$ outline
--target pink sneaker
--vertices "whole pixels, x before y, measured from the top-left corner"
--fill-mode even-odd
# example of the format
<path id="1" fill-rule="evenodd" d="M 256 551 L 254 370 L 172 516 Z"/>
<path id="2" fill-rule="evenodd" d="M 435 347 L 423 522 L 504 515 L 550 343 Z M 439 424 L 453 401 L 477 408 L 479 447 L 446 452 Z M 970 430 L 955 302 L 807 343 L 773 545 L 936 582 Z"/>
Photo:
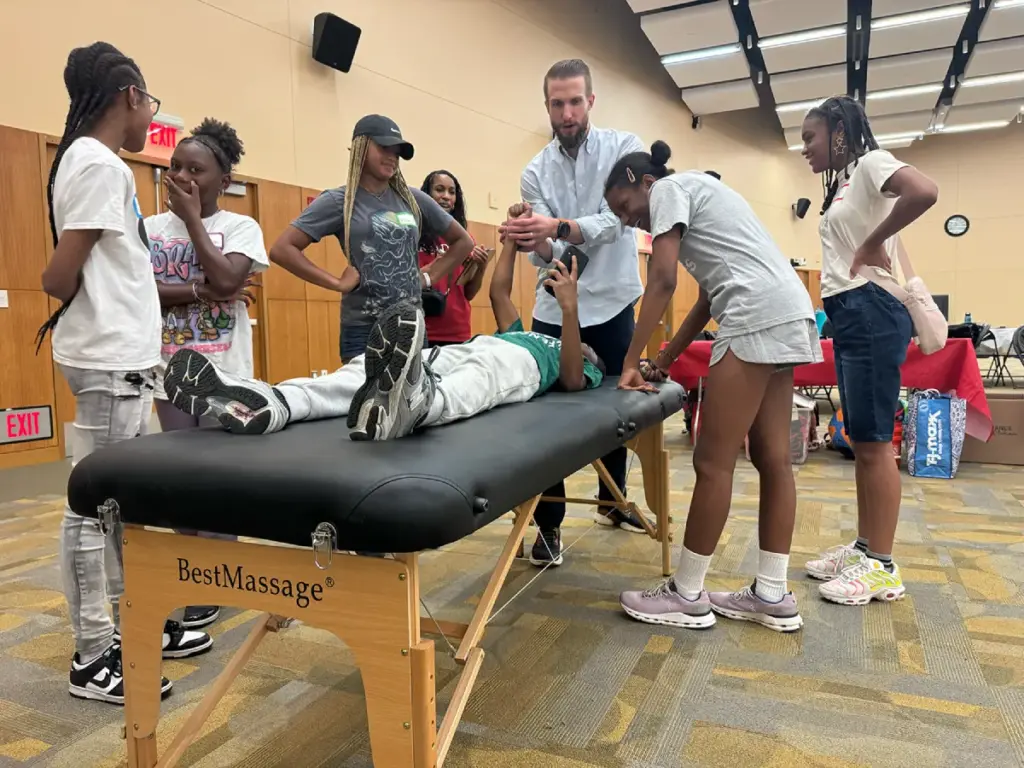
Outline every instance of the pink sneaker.
<path id="1" fill-rule="evenodd" d="M 626 613 L 633 618 L 644 623 L 696 629 L 711 628 L 716 622 L 707 591 L 702 591 L 699 597 L 692 601 L 686 599 L 676 591 L 674 582 L 671 578 L 652 589 L 644 591 L 625 591 L 620 596 L 620 604 Z"/>
<path id="2" fill-rule="evenodd" d="M 727 618 L 757 623 L 779 632 L 792 632 L 798 630 L 804 625 L 798 610 L 795 598 L 791 593 L 787 593 L 779 603 L 766 602 L 757 596 L 752 587 L 745 587 L 734 593 L 720 592 L 710 593 L 708 597 L 711 608 L 714 612 Z"/>
<path id="3" fill-rule="evenodd" d="M 838 577 L 847 569 L 852 567 L 860 562 L 860 551 L 853 543 L 834 547 L 825 552 L 820 559 L 808 561 L 805 567 L 807 574 L 813 578 L 824 581 L 829 581 Z"/>

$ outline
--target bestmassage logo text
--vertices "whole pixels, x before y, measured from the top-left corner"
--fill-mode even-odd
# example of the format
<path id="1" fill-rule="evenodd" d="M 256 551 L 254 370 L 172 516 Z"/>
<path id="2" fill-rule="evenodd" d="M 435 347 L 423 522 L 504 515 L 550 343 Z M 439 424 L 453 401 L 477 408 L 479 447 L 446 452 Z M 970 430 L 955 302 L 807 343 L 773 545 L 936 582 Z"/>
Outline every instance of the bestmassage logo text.
<path id="1" fill-rule="evenodd" d="M 197 585 L 215 586 L 221 588 L 292 598 L 298 608 L 307 608 L 311 602 L 322 602 L 325 585 L 328 588 L 335 586 L 333 578 L 327 576 L 323 584 L 249 573 L 240 565 L 230 566 L 224 563 L 205 568 L 193 567 L 188 559 L 178 557 L 178 582 L 190 582 Z"/>

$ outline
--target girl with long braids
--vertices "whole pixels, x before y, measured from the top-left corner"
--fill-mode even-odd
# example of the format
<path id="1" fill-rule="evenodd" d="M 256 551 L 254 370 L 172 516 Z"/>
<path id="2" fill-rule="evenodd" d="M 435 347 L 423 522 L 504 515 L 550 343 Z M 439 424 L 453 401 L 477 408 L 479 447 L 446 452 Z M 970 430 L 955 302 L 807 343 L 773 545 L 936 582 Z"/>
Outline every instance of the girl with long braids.
<path id="1" fill-rule="evenodd" d="M 399 159 L 410 160 L 415 152 L 412 144 L 404 140 L 395 121 L 380 115 L 367 115 L 357 122 L 353 132 L 347 185 L 321 193 L 279 237 L 270 252 L 270 259 L 305 281 L 342 294 L 340 356 L 343 364 L 364 353 L 373 323 L 383 311 L 405 299 L 421 305 L 422 290 L 435 284 L 469 256 L 474 244 L 467 231 L 424 192 L 408 187 L 399 168 Z M 340 277 L 321 269 L 303 254 L 305 248 L 331 234 L 338 238 L 350 265 Z M 421 272 L 417 262 L 417 246 L 422 236 L 443 237 L 450 250 Z"/>
<path id="2" fill-rule="evenodd" d="M 619 388 L 643 390 L 652 388 L 644 379 L 659 379 L 712 317 L 720 326 L 712 351 L 701 432 L 693 457 L 696 476 L 679 564 L 674 577 L 647 591 L 623 591 L 619 602 L 628 615 L 643 622 L 690 628 L 714 626 L 717 616 L 754 622 L 783 633 L 798 630 L 803 623 L 786 578 L 796 510 L 796 494 L 790 456 L 789 437 L 793 398 L 793 367 L 822 360 L 811 300 L 791 266 L 745 200 L 714 176 L 698 170 L 675 174 L 666 167 L 671 149 L 659 140 L 648 153 L 636 152 L 619 159 L 606 182 L 606 201 L 624 225 L 648 230 L 654 238 L 647 283 L 633 339 L 625 358 Z M 759 553 L 756 578 L 750 586 L 733 593 L 706 591 L 705 577 L 729 513 L 736 459 L 745 436 L 749 436 L 751 458 L 760 478 Z M 641 355 L 665 311 L 676 286 L 677 262 L 682 264 L 699 284 L 700 296 L 671 342 L 653 363 L 642 364 Z"/>
<path id="3" fill-rule="evenodd" d="M 150 242 L 152 262 L 162 309 L 162 358 L 156 372 L 156 408 L 162 431 L 191 428 L 216 421 L 193 418 L 169 404 L 163 383 L 167 361 L 182 347 L 200 351 L 224 370 L 247 378 L 254 375 L 252 333 L 246 308 L 252 297 L 245 288 L 252 275 L 270 267 L 260 226 L 251 217 L 220 209 L 218 200 L 231 182 L 231 174 L 245 150 L 234 128 L 225 123 L 208 117 L 176 146 L 163 178 L 169 211 L 145 219 Z M 213 623 L 219 617 L 219 606 L 186 606 L 180 623 L 187 629 L 197 629 Z"/>
<path id="4" fill-rule="evenodd" d="M 900 473 L 892 455 L 894 420 L 901 383 L 900 368 L 905 359 L 913 328 L 907 308 L 874 281 L 892 281 L 892 261 L 901 245 L 898 234 L 937 202 L 938 189 L 933 181 L 878 146 L 861 103 L 849 97 L 831 97 L 808 113 L 802 126 L 803 153 L 814 173 L 823 175 L 824 201 L 819 229 L 823 254 L 821 293 L 825 312 L 833 328 L 836 372 L 846 430 L 853 442 L 858 509 L 858 538 L 852 543 L 839 546 L 805 565 L 810 576 L 827 582 L 818 587 L 823 598 L 846 605 L 864 605 L 874 600 L 888 601 L 901 598 L 905 592 L 898 566 L 891 559 L 901 497 Z"/>
<path id="5" fill-rule="evenodd" d="M 43 291 L 61 301 L 61 307 L 40 330 L 39 342 L 52 330 L 52 354 L 76 399 L 73 464 L 102 447 L 145 433 L 152 408 L 155 368 L 160 361 L 159 301 L 150 262 L 148 242 L 137 198 L 133 173 L 118 156 L 118 151 L 141 152 L 159 101 L 146 92 L 146 84 L 137 65 L 110 44 L 100 42 L 70 51 L 63 77 L 71 102 L 46 189 L 55 250 L 42 276 Z M 119 530 L 105 537 L 96 520 L 81 517 L 65 505 L 60 542 L 61 570 L 75 645 L 68 688 L 72 696 L 124 704 L 117 601 L 123 591 Z M 209 648 L 209 636 L 186 631 L 170 620 L 164 630 L 164 656 L 183 657 Z M 114 622 L 107 614 L 108 597 L 114 606 Z M 172 684 L 163 678 L 161 690 L 168 693 Z"/>
<path id="6" fill-rule="evenodd" d="M 468 260 L 435 284 L 436 289 L 446 296 L 443 312 L 438 315 L 426 317 L 426 332 L 429 345 L 440 346 L 465 342 L 471 338 L 472 315 L 470 302 L 478 293 L 482 285 L 488 258 L 488 251 L 478 244 L 473 247 Z M 429 195 L 466 230 L 467 226 L 465 198 L 459 180 L 448 170 L 437 170 L 428 174 L 421 187 L 421 191 Z M 449 247 L 444 238 L 425 234 L 420 238 L 418 260 L 420 269 L 428 269 L 433 262 L 445 254 Z"/>

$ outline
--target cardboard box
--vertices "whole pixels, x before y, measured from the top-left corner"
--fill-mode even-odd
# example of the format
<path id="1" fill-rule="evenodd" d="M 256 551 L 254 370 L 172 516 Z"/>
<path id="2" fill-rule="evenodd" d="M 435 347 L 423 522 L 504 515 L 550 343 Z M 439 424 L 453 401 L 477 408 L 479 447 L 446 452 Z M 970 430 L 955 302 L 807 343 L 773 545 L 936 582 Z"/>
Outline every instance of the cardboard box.
<path id="1" fill-rule="evenodd" d="M 968 436 L 965 440 L 960 462 L 968 462 L 1024 466 L 1024 392 L 989 392 L 987 397 L 994 425 L 994 434 L 988 442 L 984 443 Z"/>

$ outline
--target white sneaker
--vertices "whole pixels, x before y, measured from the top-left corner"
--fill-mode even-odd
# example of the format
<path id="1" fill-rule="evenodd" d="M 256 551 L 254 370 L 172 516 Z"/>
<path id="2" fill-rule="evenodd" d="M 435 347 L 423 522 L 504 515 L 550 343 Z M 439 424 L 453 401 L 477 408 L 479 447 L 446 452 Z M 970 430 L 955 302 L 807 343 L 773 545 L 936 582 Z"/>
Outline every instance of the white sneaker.
<path id="1" fill-rule="evenodd" d="M 819 592 L 826 600 L 845 605 L 866 605 L 873 600 L 888 602 L 902 599 L 907 591 L 903 585 L 899 568 L 894 564 L 892 572 L 887 571 L 880 561 L 869 558 L 862 553 L 858 553 L 859 559 L 855 565 L 843 571 L 838 577 L 819 586 Z"/>
<path id="2" fill-rule="evenodd" d="M 421 359 L 421 353 L 426 335 L 423 311 L 411 302 L 404 300 L 381 314 L 371 329 L 365 353 L 366 380 L 353 397 L 347 422 L 352 440 L 388 440 L 410 434 L 425 418 L 436 394 L 434 378 Z"/>
<path id="3" fill-rule="evenodd" d="M 826 581 L 836 578 L 846 569 L 855 565 L 860 562 L 858 555 L 864 554 L 852 544 L 842 545 L 829 549 L 823 554 L 821 559 L 808 561 L 805 566 L 807 574 L 813 578 Z"/>
<path id="4" fill-rule="evenodd" d="M 230 432 L 242 434 L 261 434 L 279 431 L 286 426 L 290 418 L 290 412 L 283 398 L 274 387 L 264 382 L 227 373 L 221 370 L 201 353 L 183 347 L 170 358 L 164 378 L 164 387 L 169 400 L 180 410 L 192 416 L 213 415 Z"/>

